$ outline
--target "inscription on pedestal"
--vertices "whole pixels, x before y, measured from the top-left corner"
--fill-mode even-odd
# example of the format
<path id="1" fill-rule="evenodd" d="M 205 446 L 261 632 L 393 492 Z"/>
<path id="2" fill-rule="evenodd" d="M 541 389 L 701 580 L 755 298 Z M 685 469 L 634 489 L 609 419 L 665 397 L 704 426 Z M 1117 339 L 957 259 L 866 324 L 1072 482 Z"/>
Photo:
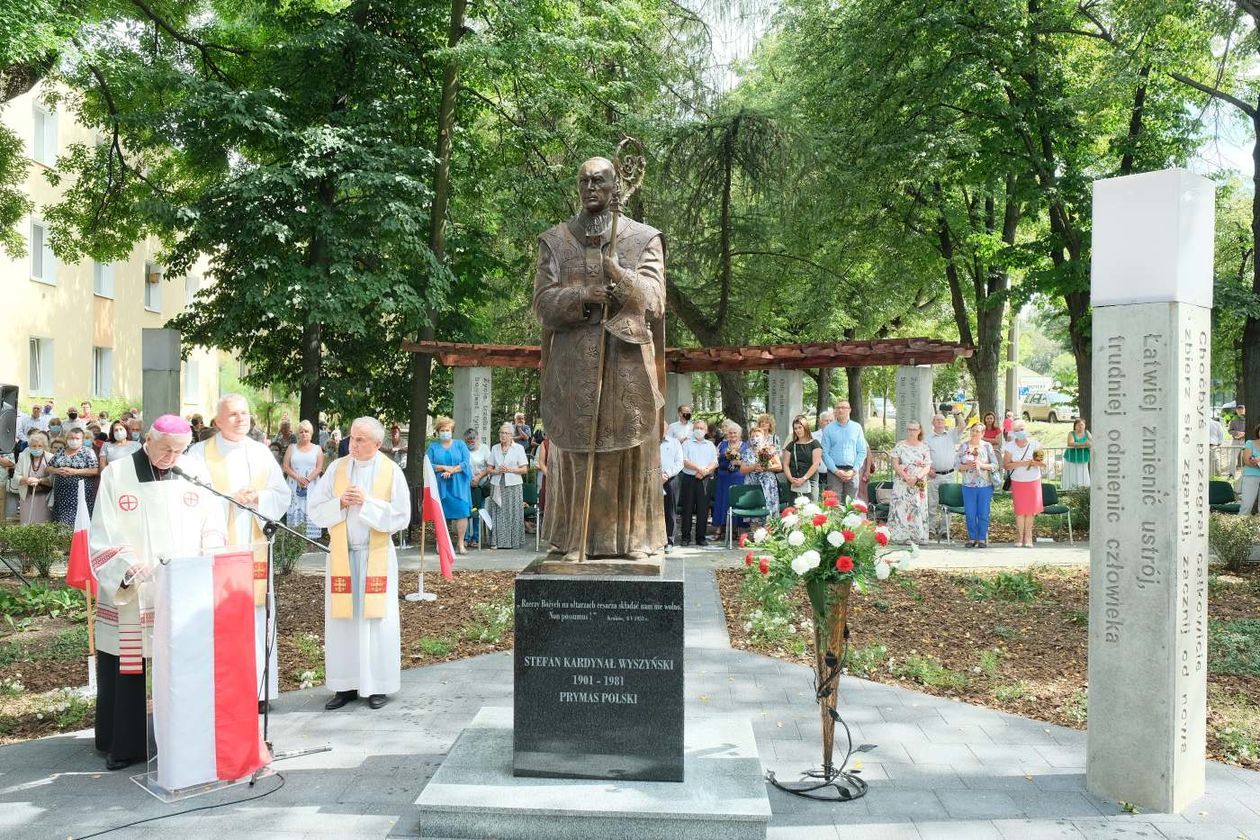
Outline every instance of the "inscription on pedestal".
<path id="1" fill-rule="evenodd" d="M 514 774 L 524 776 L 680 781 L 683 777 L 683 585 L 681 580 L 539 575 L 526 572 L 516 582 Z"/>

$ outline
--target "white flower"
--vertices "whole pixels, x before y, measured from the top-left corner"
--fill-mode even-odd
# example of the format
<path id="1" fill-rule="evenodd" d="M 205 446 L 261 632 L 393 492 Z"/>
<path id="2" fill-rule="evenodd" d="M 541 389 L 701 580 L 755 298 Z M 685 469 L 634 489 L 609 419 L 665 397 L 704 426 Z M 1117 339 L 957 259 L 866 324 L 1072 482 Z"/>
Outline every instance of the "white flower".
<path id="1" fill-rule="evenodd" d="M 842 525 L 846 528 L 851 530 L 860 526 L 863 520 L 863 519 L 858 513 L 848 513 L 842 521 Z"/>
<path id="2" fill-rule="evenodd" d="M 808 497 L 803 495 L 797 497 L 794 501 L 795 506 L 799 507 L 803 507 L 809 505 L 812 500 Z"/>
<path id="3" fill-rule="evenodd" d="M 797 530 L 792 532 L 788 535 L 787 540 L 788 544 L 794 547 L 798 547 L 804 544 L 805 540 L 805 536 L 802 531 Z"/>
<path id="4" fill-rule="evenodd" d="M 753 537 L 753 542 L 758 544 L 763 542 L 767 538 L 768 534 L 767 528 L 760 527 L 755 530 Z"/>
<path id="5" fill-rule="evenodd" d="M 882 581 L 888 579 L 891 573 L 891 567 L 889 563 L 881 560 L 875 564 L 875 574 L 877 579 Z"/>
<path id="6" fill-rule="evenodd" d="M 814 516 L 822 512 L 821 507 L 816 504 L 809 502 L 802 507 L 802 514 L 808 516 Z"/>
<path id="7" fill-rule="evenodd" d="M 827 534 L 827 540 L 830 545 L 834 547 L 840 547 L 844 542 L 844 538 L 842 533 L 838 531 L 832 531 Z"/>
<path id="8" fill-rule="evenodd" d="M 800 521 L 798 514 L 790 514 L 780 519 L 785 528 L 794 528 Z"/>

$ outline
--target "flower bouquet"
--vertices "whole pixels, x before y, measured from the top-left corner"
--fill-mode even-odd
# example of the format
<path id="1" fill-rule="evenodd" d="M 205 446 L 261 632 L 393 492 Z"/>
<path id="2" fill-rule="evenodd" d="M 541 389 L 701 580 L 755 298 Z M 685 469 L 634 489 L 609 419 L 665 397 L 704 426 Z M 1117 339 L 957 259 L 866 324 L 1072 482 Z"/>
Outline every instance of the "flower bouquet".
<path id="1" fill-rule="evenodd" d="M 848 756 L 838 769 L 833 762 L 834 728 L 838 720 L 836 684 L 844 664 L 846 622 L 849 597 L 853 588 L 862 593 L 870 591 L 875 582 L 888 579 L 898 563 L 897 553 L 917 556 L 917 546 L 889 547 L 890 531 L 868 518 L 868 504 L 855 498 L 843 504 L 832 490 L 823 492 L 821 505 L 802 495 L 776 519 L 740 538 L 740 546 L 749 550 L 745 557 L 747 573 L 765 575 L 767 588 L 784 592 L 799 584 L 804 586 L 812 607 L 816 663 L 815 674 L 816 699 L 819 704 L 822 729 L 823 769 L 806 774 L 822 781 L 807 791 L 784 790 L 808 794 L 826 787 L 835 787 L 840 799 L 851 799 L 854 793 L 842 789 L 836 781 L 842 776 L 856 786 L 861 781 L 842 772 Z"/>
<path id="2" fill-rule="evenodd" d="M 757 450 L 756 455 L 758 465 L 765 469 L 769 468 L 775 456 L 775 451 L 772 447 L 766 446 Z"/>

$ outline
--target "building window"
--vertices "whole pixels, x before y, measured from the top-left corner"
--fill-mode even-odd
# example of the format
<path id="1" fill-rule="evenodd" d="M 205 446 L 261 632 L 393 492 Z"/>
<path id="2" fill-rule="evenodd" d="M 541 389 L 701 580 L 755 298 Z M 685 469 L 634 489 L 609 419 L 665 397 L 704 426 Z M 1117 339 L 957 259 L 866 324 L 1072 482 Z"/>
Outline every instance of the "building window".
<path id="1" fill-rule="evenodd" d="M 193 276 L 189 276 L 185 278 L 186 306 L 190 307 L 194 304 L 196 296 L 200 289 L 200 278 Z"/>
<path id="2" fill-rule="evenodd" d="M 37 102 L 33 107 L 33 118 L 34 128 L 32 142 L 32 156 L 35 161 L 50 167 L 55 165 L 57 153 L 57 119 L 55 111 L 48 110 Z"/>
<path id="3" fill-rule="evenodd" d="M 47 226 L 42 222 L 32 220 L 30 228 L 30 276 L 34 280 L 56 286 L 57 278 L 57 261 L 49 242 Z"/>
<path id="4" fill-rule="evenodd" d="M 93 364 L 92 395 L 98 397 L 112 397 L 112 349 L 103 347 L 93 347 Z"/>
<path id="5" fill-rule="evenodd" d="M 199 378 L 199 367 L 197 362 L 192 360 L 183 362 L 183 402 L 195 404 L 199 402 L 200 383 Z"/>
<path id="6" fill-rule="evenodd" d="M 94 293 L 100 297 L 114 298 L 114 264 L 97 262 L 94 265 Z"/>
<path id="7" fill-rule="evenodd" d="M 146 262 L 145 266 L 144 287 L 144 304 L 146 311 L 161 312 L 161 285 L 162 277 L 161 268 L 155 264 Z"/>
<path id="8" fill-rule="evenodd" d="M 29 341 L 29 391 L 36 394 L 53 394 L 53 339 L 32 337 Z"/>

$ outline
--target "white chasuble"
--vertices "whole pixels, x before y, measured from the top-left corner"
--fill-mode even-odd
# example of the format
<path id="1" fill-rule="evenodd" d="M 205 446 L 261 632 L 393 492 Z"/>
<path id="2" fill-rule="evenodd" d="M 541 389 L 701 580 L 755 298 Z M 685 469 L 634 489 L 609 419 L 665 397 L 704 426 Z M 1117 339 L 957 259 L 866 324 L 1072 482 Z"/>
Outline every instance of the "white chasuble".
<path id="1" fill-rule="evenodd" d="M 141 673 L 141 656 L 150 654 L 153 615 L 147 587 L 136 583 L 122 586 L 128 569 L 137 563 L 153 568 L 161 560 L 195 556 L 226 545 L 226 522 L 217 500 L 206 491 L 171 474 L 153 470 L 143 448 L 129 457 L 109 463 L 102 474 L 89 534 L 90 561 L 99 584 L 94 641 L 99 650 L 120 657 L 120 673 Z M 188 473 L 208 481 L 203 466 L 186 456 L 180 456 L 176 465 Z"/>
<path id="2" fill-rule="evenodd" d="M 291 492 L 280 468 L 268 447 L 247 437 L 237 441 L 229 441 L 220 434 L 192 446 L 187 455 L 201 462 L 205 473 L 215 489 L 230 496 L 249 488 L 258 490 L 258 510 L 262 515 L 279 520 L 287 512 Z M 271 605 L 272 620 L 269 627 L 266 620 L 266 608 L 261 598 L 267 580 L 260 574 L 257 579 L 259 592 L 255 608 L 255 627 L 257 674 L 260 700 L 264 697 L 262 679 L 264 663 L 264 648 L 268 640 L 272 641 L 269 678 L 271 698 L 278 696 L 278 646 L 275 634 L 275 606 L 273 598 Z M 261 520 L 238 509 L 224 501 L 217 500 L 229 524 L 230 545 L 255 549 L 256 561 L 265 570 L 265 538 L 261 532 Z"/>
<path id="3" fill-rule="evenodd" d="M 331 558 L 326 563 L 325 596 L 325 626 L 326 686 L 333 691 L 358 691 L 360 695 L 389 694 L 399 691 L 401 666 L 397 555 L 392 540 L 388 541 L 388 559 L 384 614 L 381 618 L 366 618 L 363 613 L 370 537 L 373 531 L 391 535 L 407 527 L 411 516 L 409 493 L 403 473 L 391 460 L 378 454 L 366 462 L 345 458 L 334 461 L 309 491 L 307 512 L 310 521 L 321 527 L 330 528 L 344 521 L 348 540 L 353 613 L 351 618 L 333 618 L 330 593 Z M 343 510 L 334 489 L 337 472 L 345 466 L 346 461 L 350 469 L 349 484 L 361 488 L 366 499 L 362 505 Z M 392 470 L 392 486 L 389 501 L 373 498 L 374 484 L 379 470 Z"/>

